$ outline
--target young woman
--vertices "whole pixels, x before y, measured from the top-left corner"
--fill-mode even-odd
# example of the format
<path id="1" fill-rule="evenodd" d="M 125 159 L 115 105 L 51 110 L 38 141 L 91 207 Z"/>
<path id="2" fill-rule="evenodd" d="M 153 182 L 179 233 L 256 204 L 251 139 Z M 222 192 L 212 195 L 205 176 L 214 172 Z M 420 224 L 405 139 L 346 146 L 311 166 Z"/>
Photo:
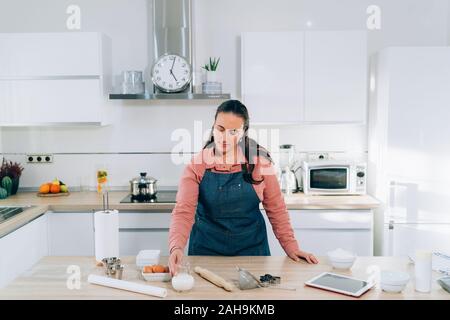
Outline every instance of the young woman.
<path id="1" fill-rule="evenodd" d="M 265 222 L 259 207 L 261 201 L 271 223 L 273 231 L 287 255 L 297 262 L 301 258 L 310 263 L 319 262 L 313 254 L 300 250 L 293 231 L 271 158 L 268 152 L 254 141 L 248 137 L 249 117 L 246 107 L 238 100 L 228 100 L 220 105 L 217 110 L 211 136 L 201 152 L 194 156 L 185 169 L 179 185 L 175 207 L 172 213 L 169 236 L 169 247 L 170 251 L 169 266 L 171 274 L 175 274 L 177 265 L 182 259 L 185 246 L 189 238 L 188 255 L 223 255 L 228 256 L 245 255 L 249 256 L 270 255 Z"/>

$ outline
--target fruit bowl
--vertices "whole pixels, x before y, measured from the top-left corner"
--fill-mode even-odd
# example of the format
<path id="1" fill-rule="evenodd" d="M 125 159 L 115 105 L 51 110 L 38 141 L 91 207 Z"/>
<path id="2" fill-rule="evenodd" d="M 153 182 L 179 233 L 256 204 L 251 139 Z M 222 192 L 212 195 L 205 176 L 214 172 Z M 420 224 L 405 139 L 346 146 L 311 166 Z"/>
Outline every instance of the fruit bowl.
<path id="1" fill-rule="evenodd" d="M 48 182 L 40 185 L 39 190 L 37 194 L 38 196 L 47 197 L 63 196 L 67 196 L 69 195 L 69 191 L 67 186 L 61 181 L 55 178 L 52 182 Z"/>
<path id="2" fill-rule="evenodd" d="M 65 196 L 69 196 L 70 194 L 70 192 L 66 192 L 62 193 L 64 192 L 54 193 L 39 193 L 38 191 L 37 196 L 42 197 L 54 197 Z"/>

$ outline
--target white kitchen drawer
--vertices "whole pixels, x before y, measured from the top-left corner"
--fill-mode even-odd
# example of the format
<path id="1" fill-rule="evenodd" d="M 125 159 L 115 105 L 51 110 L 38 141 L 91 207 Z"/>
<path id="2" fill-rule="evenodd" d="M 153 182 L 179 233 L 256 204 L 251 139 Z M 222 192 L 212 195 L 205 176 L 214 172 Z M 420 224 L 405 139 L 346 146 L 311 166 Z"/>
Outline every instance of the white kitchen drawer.
<path id="1" fill-rule="evenodd" d="M 119 251 L 121 256 L 136 256 L 140 250 L 152 249 L 156 249 L 161 250 L 161 255 L 167 256 L 169 252 L 168 245 L 168 241 L 169 229 L 121 229 L 119 233 Z"/>
<path id="2" fill-rule="evenodd" d="M 45 76 L 66 76 L 89 75 L 100 75 L 102 72 L 102 46 L 106 45 L 107 38 L 99 33 L 85 32 L 67 32 L 63 33 L 6 33 L 0 34 L 0 78 Z"/>
<path id="3" fill-rule="evenodd" d="M 143 229 L 160 228 L 164 228 L 168 229 L 170 225 L 171 213 L 169 212 L 164 213 L 156 212 L 119 212 L 119 228 Z"/>
<path id="4" fill-rule="evenodd" d="M 327 252 L 331 251 L 337 248 L 342 248 L 353 252 L 360 256 L 373 256 L 373 239 L 371 230 L 347 230 L 341 229 L 337 230 L 305 229 L 294 229 L 295 236 L 301 249 L 312 253 L 318 256 L 325 256 Z M 272 256 L 282 256 L 286 255 L 279 242 L 274 235 L 272 230 L 268 230 L 268 236 L 269 244 Z"/>
<path id="5" fill-rule="evenodd" d="M 315 254 L 319 256 L 325 256 L 327 252 L 340 248 L 356 253 L 359 256 L 373 256 L 373 249 L 372 232 L 369 230 L 346 230 L 342 229 L 336 230 L 301 229 L 296 229 L 295 234 L 301 249 Z"/>
<path id="6" fill-rule="evenodd" d="M 50 256 L 94 256 L 94 235 L 93 212 L 48 212 L 49 252 Z"/>
<path id="7" fill-rule="evenodd" d="M 300 248 L 318 255 L 323 256 L 329 251 L 339 248 L 350 250 L 361 256 L 369 256 L 373 255 L 373 235 L 372 210 L 290 210 L 291 224 L 294 230 L 295 236 L 299 243 Z M 263 212 L 266 224 L 271 255 L 276 256 L 283 256 L 286 254 L 279 243 L 275 236 L 270 223 L 265 212 Z"/>
<path id="8" fill-rule="evenodd" d="M 303 229 L 307 228 L 318 229 L 372 229 L 373 223 L 373 215 L 371 210 L 290 210 L 289 212 L 292 225 L 294 229 L 302 228 Z"/>

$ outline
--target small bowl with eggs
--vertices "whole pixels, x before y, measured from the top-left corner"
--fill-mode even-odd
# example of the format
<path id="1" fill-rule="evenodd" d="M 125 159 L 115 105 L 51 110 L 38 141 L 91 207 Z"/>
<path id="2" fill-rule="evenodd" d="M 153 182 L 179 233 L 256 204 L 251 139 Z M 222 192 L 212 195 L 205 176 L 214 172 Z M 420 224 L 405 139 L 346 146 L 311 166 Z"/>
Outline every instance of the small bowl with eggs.
<path id="1" fill-rule="evenodd" d="M 171 275 L 169 271 L 169 267 L 167 266 L 157 264 L 155 265 L 148 265 L 143 267 L 142 269 L 142 273 L 141 273 L 143 277 L 146 281 L 160 281 L 167 282 L 171 280 L 172 279 Z"/>

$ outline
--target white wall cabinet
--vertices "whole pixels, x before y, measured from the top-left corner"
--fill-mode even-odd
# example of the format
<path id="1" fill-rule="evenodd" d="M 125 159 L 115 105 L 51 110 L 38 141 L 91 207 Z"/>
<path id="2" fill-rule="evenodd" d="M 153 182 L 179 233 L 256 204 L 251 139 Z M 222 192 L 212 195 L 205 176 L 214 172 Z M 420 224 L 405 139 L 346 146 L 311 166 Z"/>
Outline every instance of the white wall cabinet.
<path id="1" fill-rule="evenodd" d="M 366 31 L 292 31 L 290 32 L 246 32 L 241 35 L 241 90 L 243 103 L 248 107 L 253 122 L 262 124 L 341 123 L 365 123 L 367 110 L 367 79 L 368 75 Z"/>
<path id="2" fill-rule="evenodd" d="M 303 116 L 304 88 L 304 32 L 253 32 L 243 33 L 241 41 L 242 66 L 242 101 L 248 107 L 252 122 L 263 123 L 295 123 L 301 121 Z"/>
<path id="3" fill-rule="evenodd" d="M 49 250 L 49 255 L 54 256 L 94 256 L 94 229 L 93 212 L 49 212 L 48 214 Z"/>
<path id="4" fill-rule="evenodd" d="M 0 252 L 1 256 L 0 261 L 0 288 L 4 287 L 18 276 L 24 273 L 42 258 L 48 254 L 47 229 L 47 215 L 43 215 L 4 237 L 0 238 Z"/>
<path id="5" fill-rule="evenodd" d="M 304 119 L 308 122 L 356 122 L 365 123 L 367 110 L 367 81 L 368 73 L 367 50 L 367 42 L 366 33 L 362 31 L 312 31 L 305 33 L 305 110 Z"/>
<path id="6" fill-rule="evenodd" d="M 290 210 L 289 212 L 292 226 L 297 240 L 301 249 L 322 256 L 326 255 L 327 252 L 338 248 L 342 248 L 354 252 L 358 255 L 363 256 L 369 256 L 373 255 L 373 215 L 371 210 Z M 282 256 L 286 255 L 274 234 L 270 223 L 264 211 L 270 249 L 273 256 Z"/>
<path id="7" fill-rule="evenodd" d="M 15 125 L 65 123 L 98 123 L 102 122 L 102 112 L 100 106 L 103 102 L 99 93 L 101 89 L 100 79 L 71 79 L 35 80 L 31 79 L 27 80 L 0 81 L 0 104 L 3 111 L 0 123 L 4 125 Z"/>
<path id="8" fill-rule="evenodd" d="M 99 33 L 87 32 L 66 32 L 64 33 L 4 33 L 0 34 L 0 41 L 2 50 L 0 50 L 0 76 L 6 78 L 50 75 L 57 76 L 74 76 L 97 75 L 101 74 L 103 69 L 101 57 L 102 53 L 102 43 L 98 37 L 102 37 Z"/>
<path id="9" fill-rule="evenodd" d="M 72 124 L 80 124 L 101 125 L 108 124 L 107 101 L 106 96 L 111 89 L 112 82 L 111 75 L 111 44 L 109 38 L 99 33 L 87 32 L 68 32 L 64 33 L 0 33 L 0 109 L 0 125 L 4 126 Z"/>

